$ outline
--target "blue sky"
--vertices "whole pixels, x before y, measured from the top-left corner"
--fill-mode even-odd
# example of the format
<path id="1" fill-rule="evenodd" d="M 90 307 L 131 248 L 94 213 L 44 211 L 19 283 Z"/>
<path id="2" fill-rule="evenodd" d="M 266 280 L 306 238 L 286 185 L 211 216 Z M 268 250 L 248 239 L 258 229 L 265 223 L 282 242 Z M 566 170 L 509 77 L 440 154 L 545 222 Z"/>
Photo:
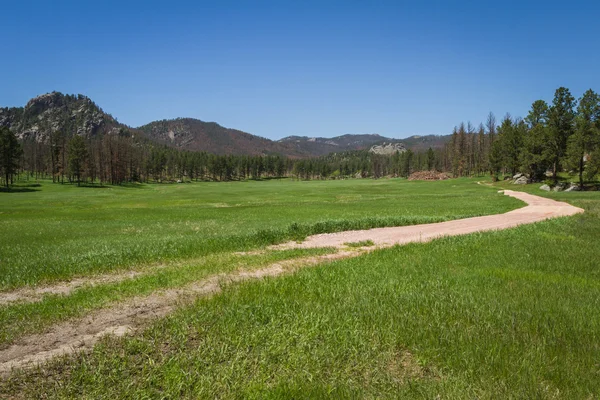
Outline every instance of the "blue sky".
<path id="1" fill-rule="evenodd" d="M 193 117 L 274 139 L 290 135 L 333 136 L 350 133 L 375 133 L 400 138 L 415 134 L 447 134 L 461 121 L 482 122 L 490 110 L 499 118 L 507 112 L 523 117 L 533 101 L 540 98 L 551 101 L 555 88 L 566 85 L 577 98 L 589 87 L 600 92 L 600 12 L 600 2 L 594 1 L 348 1 L 161 1 L 37 1 L 21 2 L 0 1 L 2 13 L 0 55 L 0 106 L 21 106 L 38 94 L 53 91 L 87 95 L 118 120 L 133 126 L 164 118 Z"/>

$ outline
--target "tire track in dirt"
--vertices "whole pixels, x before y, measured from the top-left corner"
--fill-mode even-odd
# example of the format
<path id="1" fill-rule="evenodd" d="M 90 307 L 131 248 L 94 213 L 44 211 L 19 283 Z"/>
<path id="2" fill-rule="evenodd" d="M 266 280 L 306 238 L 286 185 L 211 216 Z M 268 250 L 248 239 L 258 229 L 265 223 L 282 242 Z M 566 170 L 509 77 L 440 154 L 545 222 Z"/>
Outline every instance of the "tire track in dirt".
<path id="1" fill-rule="evenodd" d="M 270 247 L 271 250 L 298 248 L 334 247 L 344 249 L 336 253 L 279 262 L 258 270 L 216 275 L 181 288 L 159 291 L 145 297 L 131 299 L 118 305 L 93 312 L 84 318 L 56 325 L 44 333 L 25 337 L 0 352 L 0 375 L 6 375 L 13 369 L 38 365 L 54 357 L 92 348 L 102 336 L 108 334 L 122 336 L 145 326 L 153 319 L 166 316 L 180 306 L 190 303 L 198 297 L 213 295 L 221 291 L 221 285 L 288 273 L 298 268 L 350 257 L 355 257 L 375 249 L 413 242 L 426 242 L 444 236 L 462 235 L 477 232 L 505 229 L 553 218 L 575 215 L 585 210 L 565 203 L 525 193 L 506 190 L 505 194 L 524 201 L 527 206 L 506 213 L 431 224 L 343 232 L 310 236 L 302 243 L 291 242 Z M 345 243 L 362 242 L 370 239 L 376 246 L 349 251 Z"/>
<path id="2" fill-rule="evenodd" d="M 115 273 L 97 276 L 76 278 L 70 280 L 66 282 L 59 282 L 54 284 L 37 287 L 26 287 L 4 292 L 0 292 L 0 306 L 16 303 L 27 303 L 39 301 L 46 295 L 67 295 L 75 290 L 85 286 L 93 286 L 114 283 L 134 278 L 147 273 L 142 271 L 129 271 L 124 273 Z"/>
<path id="3" fill-rule="evenodd" d="M 14 369 L 35 366 L 56 357 L 92 348 L 104 335 L 111 334 L 117 336 L 122 336 L 145 326 L 153 320 L 167 315 L 182 305 L 189 304 L 199 297 L 209 296 L 220 292 L 223 285 L 271 276 L 275 276 L 290 272 L 300 267 L 324 263 L 361 254 L 359 251 L 341 251 L 333 254 L 281 261 L 260 269 L 252 270 L 243 270 L 236 273 L 215 275 L 180 288 L 158 291 L 148 296 L 131 299 L 117 305 L 92 312 L 84 318 L 57 324 L 44 333 L 26 336 L 18 340 L 12 345 L 0 352 L 0 376 L 8 374 Z"/>

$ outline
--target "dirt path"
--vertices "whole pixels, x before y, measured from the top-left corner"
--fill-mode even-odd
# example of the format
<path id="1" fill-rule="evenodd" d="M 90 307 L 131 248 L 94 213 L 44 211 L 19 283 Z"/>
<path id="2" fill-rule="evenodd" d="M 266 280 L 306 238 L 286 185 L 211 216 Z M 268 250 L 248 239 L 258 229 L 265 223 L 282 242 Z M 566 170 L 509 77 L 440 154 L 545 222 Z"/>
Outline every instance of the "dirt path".
<path id="1" fill-rule="evenodd" d="M 66 282 L 59 282 L 54 284 L 37 287 L 25 287 L 10 291 L 0 293 L 0 306 L 18 302 L 23 303 L 35 302 L 41 300 L 44 296 L 49 294 L 66 295 L 79 288 L 86 286 L 93 286 L 119 282 L 128 279 L 132 279 L 145 273 L 138 271 L 129 271 L 124 273 L 114 273 L 92 277 L 87 277 L 75 278 Z"/>
<path id="2" fill-rule="evenodd" d="M 521 192 L 505 190 L 504 194 L 526 202 L 528 206 L 502 214 L 462 219 L 438 223 L 399 227 L 381 228 L 315 235 L 308 238 L 302 243 L 291 242 L 271 247 L 273 249 L 310 248 L 329 247 L 343 247 L 345 243 L 349 243 L 370 240 L 378 247 L 386 247 L 414 242 L 427 242 L 439 237 L 461 235 L 470 233 L 505 229 L 536 222 L 551 218 L 569 216 L 584 212 L 584 210 L 565 203 Z"/>
<path id="3" fill-rule="evenodd" d="M 54 357 L 92 348 L 104 335 L 111 334 L 117 336 L 122 336 L 147 325 L 151 320 L 168 315 L 181 305 L 188 304 L 199 297 L 211 295 L 220 292 L 222 285 L 254 279 L 259 279 L 269 276 L 275 276 L 292 271 L 299 267 L 324 263 L 343 258 L 360 255 L 358 251 L 341 251 L 336 253 L 319 256 L 288 260 L 272 264 L 261 269 L 247 271 L 243 270 L 236 273 L 215 275 L 184 287 L 156 292 L 148 296 L 132 299 L 109 308 L 105 308 L 94 312 L 81 319 L 58 324 L 54 326 L 45 333 L 27 336 L 0 352 L 0 376 L 6 375 L 13 369 L 34 366 L 49 360 Z"/>
<path id="4" fill-rule="evenodd" d="M 59 324 L 53 327 L 46 333 L 25 337 L 6 349 L 0 352 L 0 375 L 5 375 L 13 369 L 40 364 L 55 356 L 68 354 L 93 347 L 103 335 L 110 334 L 121 336 L 147 325 L 151 319 L 167 315 L 182 304 L 188 303 L 200 296 L 208 296 L 219 292 L 223 284 L 278 275 L 292 271 L 297 268 L 327 262 L 338 259 L 354 257 L 374 249 L 412 242 L 426 242 L 444 236 L 460 235 L 485 231 L 505 229 L 557 217 L 569 216 L 583 212 L 583 210 L 565 203 L 520 192 L 505 190 L 505 194 L 524 201 L 528 206 L 503 214 L 480 217 L 431 224 L 344 232 L 311 236 L 301 243 L 291 242 L 270 248 L 275 249 L 337 247 L 344 250 L 337 253 L 280 262 L 258 270 L 216 275 L 182 288 L 160 291 L 146 297 L 133 299 L 120 304 L 114 307 L 98 310 L 81 319 Z M 356 251 L 349 251 L 345 243 L 359 242 L 368 240 L 374 241 L 375 246 Z"/>

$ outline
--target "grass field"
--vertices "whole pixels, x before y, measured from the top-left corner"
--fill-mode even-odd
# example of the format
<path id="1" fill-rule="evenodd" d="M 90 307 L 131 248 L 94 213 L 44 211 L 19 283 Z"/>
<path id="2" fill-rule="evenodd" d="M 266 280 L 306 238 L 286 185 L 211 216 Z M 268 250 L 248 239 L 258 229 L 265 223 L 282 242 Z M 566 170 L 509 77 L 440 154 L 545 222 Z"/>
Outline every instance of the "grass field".
<path id="1" fill-rule="evenodd" d="M 237 251 L 304 237 L 309 234 L 383 226 L 396 226 L 438 221 L 494 213 L 518 207 L 519 202 L 488 191 L 478 190 L 470 181 L 444 182 L 434 186 L 421 183 L 396 180 L 366 181 L 325 181 L 293 182 L 283 181 L 207 183 L 171 185 L 137 185 L 124 187 L 84 188 L 68 185 L 57 185 L 45 182 L 28 192 L 0 193 L 0 289 L 33 284 L 139 265 L 198 257 L 220 252 Z"/>
<path id="2" fill-rule="evenodd" d="M 152 325 L 142 333 L 123 339 L 106 339 L 90 353 L 59 360 L 43 368 L 16 373 L 0 383 L 0 397 L 48 398 L 483 398 L 597 398 L 600 394 L 600 224 L 600 193 L 545 193 L 533 185 L 517 189 L 569 202 L 586 210 L 582 215 L 543 222 L 503 231 L 440 239 L 429 243 L 395 247 L 326 265 L 303 269 L 292 275 L 233 285 L 217 296 L 201 299 Z M 147 220 L 138 215 L 139 229 L 163 222 L 165 236 L 177 237 L 189 216 L 218 218 L 223 210 L 224 225 L 199 236 L 181 234 L 180 240 L 205 240 L 207 235 L 228 244 L 208 251 L 142 255 L 112 263 L 112 268 L 179 257 L 180 263 L 167 268 L 165 281 L 141 277 L 156 284 L 128 282 L 125 290 L 107 286 L 84 289 L 104 299 L 142 290 L 150 291 L 165 284 L 179 285 L 178 267 L 194 279 L 240 262 L 231 251 L 262 246 L 263 241 L 235 243 L 233 238 L 256 238 L 256 230 L 279 231 L 270 241 L 284 240 L 292 223 L 313 227 L 321 221 L 358 221 L 395 215 L 412 221 L 496 213 L 520 206 L 518 202 L 495 193 L 504 183 L 491 188 L 477 185 L 471 180 L 422 183 L 393 180 L 374 181 L 308 182 L 258 182 L 217 185 L 161 186 L 115 189 L 113 196 L 95 192 L 73 200 L 69 208 L 82 207 L 65 227 L 81 233 L 81 239 L 94 243 L 94 231 L 78 230 L 76 222 L 90 218 L 91 202 L 108 214 L 122 208 L 112 231 L 121 236 L 123 253 L 138 237 L 145 247 L 162 243 L 160 236 L 128 235 L 122 232 L 130 207 L 119 204 L 148 204 L 148 210 L 165 208 L 162 221 Z M 46 304 L 48 310 L 73 307 L 89 296 L 77 292 L 70 296 L 46 298 L 42 303 L 6 307 L 2 322 L 8 324 L 18 307 L 27 308 L 14 320 L 27 321 Z M 52 188 L 28 194 L 25 203 L 9 199 L 9 218 L 24 223 L 26 211 L 35 208 L 35 194 L 65 201 L 73 188 Z M 283 252 L 253 256 L 255 265 L 308 253 Z M 39 275 L 38 280 L 104 270 L 92 263 L 57 275 Z M 209 199 L 232 196 L 237 207 L 208 207 Z M 177 203 L 185 210 L 173 226 L 164 222 L 178 213 Z M 26 328 L 15 328 L 9 339 L 30 331 Z M 77 253 L 74 249 L 63 258 L 71 263 Z M 238 207 L 238 223 L 227 213 Z M 11 281 L 12 286 L 25 283 L 27 279 Z M 23 275 L 26 265 L 17 263 Z M 47 302 L 62 302 L 60 308 Z M 333 230 L 339 222 L 325 226 Z"/>

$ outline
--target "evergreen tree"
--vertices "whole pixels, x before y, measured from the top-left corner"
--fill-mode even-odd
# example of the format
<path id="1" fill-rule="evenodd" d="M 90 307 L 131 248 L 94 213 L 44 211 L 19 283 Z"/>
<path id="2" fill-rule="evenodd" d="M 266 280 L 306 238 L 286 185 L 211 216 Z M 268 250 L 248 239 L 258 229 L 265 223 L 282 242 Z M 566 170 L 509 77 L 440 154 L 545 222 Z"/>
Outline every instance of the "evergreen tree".
<path id="1" fill-rule="evenodd" d="M 498 129 L 498 146 L 501 150 L 502 156 L 502 164 L 512 176 L 519 170 L 520 162 L 520 154 L 523 141 L 523 134 L 525 129 L 524 122 L 520 120 L 512 122 L 511 115 L 507 114 Z"/>
<path id="2" fill-rule="evenodd" d="M 565 155 L 568 141 L 574 130 L 574 126 L 575 114 L 574 110 L 575 104 L 575 99 L 567 88 L 561 87 L 556 90 L 552 106 L 549 111 L 548 126 L 548 136 L 546 151 L 547 156 L 552 161 L 554 183 L 558 180 L 557 176 L 560 164 Z"/>
<path id="3" fill-rule="evenodd" d="M 8 127 L 0 127 L 0 170 L 4 178 L 7 189 L 13 180 L 13 175 L 17 173 L 19 166 L 19 159 L 22 154 L 22 149 L 14 133 Z"/>
<path id="4" fill-rule="evenodd" d="M 84 171 L 88 158 L 88 153 L 85 142 L 82 136 L 76 135 L 69 141 L 68 150 L 68 155 L 69 169 L 71 174 L 75 177 L 77 181 L 77 185 L 80 186 L 81 176 Z"/>
<path id="5" fill-rule="evenodd" d="M 493 178 L 496 178 L 499 171 L 501 162 L 500 160 L 501 156 L 500 151 L 501 150 L 497 145 L 494 151 L 494 144 L 496 140 L 496 119 L 494 114 L 490 112 L 487 117 L 486 124 L 487 137 L 486 150 L 488 162 L 488 167 Z"/>
<path id="6" fill-rule="evenodd" d="M 431 147 L 430 146 L 427 152 L 427 170 L 433 170 L 435 166 L 435 153 Z"/>
<path id="7" fill-rule="evenodd" d="M 600 121 L 600 96 L 590 89 L 580 98 L 575 121 L 575 129 L 574 133 L 569 139 L 567 152 L 570 163 L 579 174 L 579 186 L 583 187 L 583 178 L 585 159 L 586 155 L 592 154 L 599 144 L 599 137 L 598 124 Z"/>
<path id="8" fill-rule="evenodd" d="M 542 180 L 549 164 L 544 150 L 546 143 L 548 112 L 549 108 L 546 102 L 542 100 L 538 100 L 533 103 L 530 111 L 525 120 L 528 126 L 523 142 L 523 150 L 521 154 L 521 164 L 524 172 L 529 174 L 530 179 L 537 181 Z"/>

